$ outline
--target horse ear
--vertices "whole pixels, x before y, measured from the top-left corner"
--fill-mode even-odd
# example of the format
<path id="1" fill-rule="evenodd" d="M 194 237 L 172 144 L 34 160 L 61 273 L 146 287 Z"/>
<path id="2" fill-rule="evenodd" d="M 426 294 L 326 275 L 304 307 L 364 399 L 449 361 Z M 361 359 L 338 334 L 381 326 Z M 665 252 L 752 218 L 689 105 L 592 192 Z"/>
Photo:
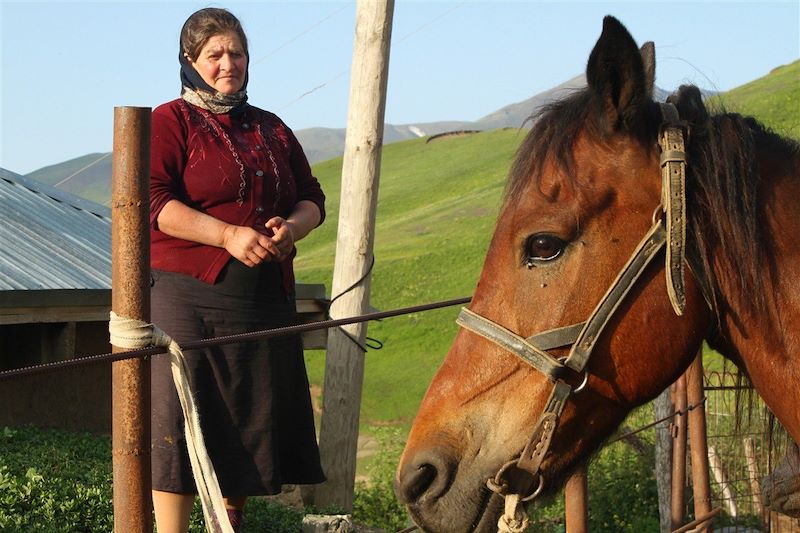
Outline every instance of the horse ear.
<path id="1" fill-rule="evenodd" d="M 650 100 L 650 96 L 643 58 L 633 38 L 624 26 L 615 17 L 605 16 L 603 23 L 603 31 L 588 60 L 586 76 L 590 90 L 600 105 L 601 123 L 608 130 L 615 130 L 622 126 L 634 124 L 640 117 L 646 103 Z"/>
<path id="2" fill-rule="evenodd" d="M 655 80 L 655 69 L 656 65 L 655 60 L 655 47 L 653 41 L 646 41 L 640 49 L 640 54 L 642 58 L 645 76 L 645 84 L 648 96 L 652 98 L 654 90 Z"/>

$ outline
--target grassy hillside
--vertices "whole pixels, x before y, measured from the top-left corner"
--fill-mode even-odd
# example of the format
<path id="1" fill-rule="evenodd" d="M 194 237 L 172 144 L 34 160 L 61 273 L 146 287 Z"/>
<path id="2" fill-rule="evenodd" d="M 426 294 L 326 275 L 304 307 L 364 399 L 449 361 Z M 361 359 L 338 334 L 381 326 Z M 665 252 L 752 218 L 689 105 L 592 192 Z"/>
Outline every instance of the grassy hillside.
<path id="1" fill-rule="evenodd" d="M 765 76 L 740 87 L 719 95 L 718 100 L 726 109 L 755 117 L 778 133 L 787 136 L 800 140 L 800 59 L 790 64 L 778 67 Z"/>
<path id="2" fill-rule="evenodd" d="M 504 130 L 459 137 L 443 138 L 427 143 L 422 139 L 388 145 L 384 149 L 377 218 L 375 252 L 376 260 L 372 281 L 372 305 L 381 310 L 470 295 L 474 288 L 492 232 L 507 169 L 524 131 Z M 361 422 L 394 421 L 408 424 L 416 411 L 426 387 L 444 356 L 456 330 L 454 321 L 459 309 L 451 308 L 390 319 L 369 325 L 369 335 L 383 341 L 384 349 L 367 353 Z M 328 221 L 300 244 L 296 267 L 302 282 L 323 282 L 330 288 L 338 216 L 341 158 L 317 165 L 314 169 L 328 196 Z M 323 381 L 324 352 L 311 352 L 308 357 L 311 382 L 321 385 Z"/>
<path id="3" fill-rule="evenodd" d="M 27 177 L 37 180 L 103 205 L 110 205 L 111 189 L 111 153 L 92 153 L 61 163 L 45 167 L 28 174 Z"/>

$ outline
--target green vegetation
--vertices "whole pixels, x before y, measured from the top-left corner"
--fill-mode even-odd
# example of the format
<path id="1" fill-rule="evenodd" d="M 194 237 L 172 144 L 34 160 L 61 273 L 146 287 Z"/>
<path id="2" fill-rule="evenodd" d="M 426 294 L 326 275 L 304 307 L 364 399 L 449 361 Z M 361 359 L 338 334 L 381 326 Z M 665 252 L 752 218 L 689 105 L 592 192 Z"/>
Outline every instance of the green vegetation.
<path id="1" fill-rule="evenodd" d="M 800 60 L 773 69 L 768 75 L 718 96 L 716 100 L 729 110 L 756 117 L 763 123 L 779 134 L 800 139 Z"/>
<path id="2" fill-rule="evenodd" d="M 113 531 L 111 443 L 110 437 L 61 431 L 30 428 L 0 428 L 0 533 L 34 532 L 39 533 L 69 533 Z M 298 533 L 304 512 L 259 498 L 252 498 L 247 507 L 246 533 Z M 190 533 L 205 533 L 200 505 L 196 502 L 191 519 Z"/>

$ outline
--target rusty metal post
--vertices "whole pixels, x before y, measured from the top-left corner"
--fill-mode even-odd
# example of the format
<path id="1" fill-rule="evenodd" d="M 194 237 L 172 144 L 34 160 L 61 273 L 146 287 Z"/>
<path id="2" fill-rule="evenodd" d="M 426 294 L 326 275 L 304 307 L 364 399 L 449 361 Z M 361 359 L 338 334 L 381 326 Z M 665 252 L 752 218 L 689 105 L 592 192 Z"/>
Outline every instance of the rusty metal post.
<path id="1" fill-rule="evenodd" d="M 670 532 L 682 526 L 684 518 L 684 507 L 686 472 L 687 424 L 687 416 L 684 412 L 687 406 L 686 374 L 680 376 L 673 386 L 673 402 L 675 410 L 679 414 L 675 416 L 673 424 L 674 431 L 671 490 L 671 525 Z"/>
<path id="2" fill-rule="evenodd" d="M 711 513 L 711 499 L 707 435 L 705 410 L 703 387 L 702 347 L 686 373 L 687 385 L 687 398 L 690 405 L 697 405 L 688 413 L 688 426 L 692 471 L 695 516 L 699 517 Z M 710 521 L 694 531 L 697 533 L 710 532 Z"/>
<path id="3" fill-rule="evenodd" d="M 150 156 L 150 108 L 118 107 L 114 111 L 114 127 L 112 175 L 112 309 L 118 316 L 150 321 L 149 275 L 149 190 Z M 114 531 L 118 533 L 152 533 L 150 454 L 150 385 L 149 360 L 137 358 L 112 363 L 112 443 Z M 112 352 L 125 351 L 113 345 Z"/>
<path id="4" fill-rule="evenodd" d="M 580 469 L 576 470 L 566 483 L 565 496 L 566 533 L 588 533 L 588 485 L 587 466 L 582 466 Z"/>

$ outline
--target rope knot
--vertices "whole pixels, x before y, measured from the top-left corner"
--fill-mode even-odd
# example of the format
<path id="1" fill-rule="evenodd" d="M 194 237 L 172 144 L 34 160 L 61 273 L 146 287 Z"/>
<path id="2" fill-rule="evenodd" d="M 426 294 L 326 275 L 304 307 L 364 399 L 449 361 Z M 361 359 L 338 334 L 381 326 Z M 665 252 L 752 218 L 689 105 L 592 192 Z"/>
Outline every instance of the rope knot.
<path id="1" fill-rule="evenodd" d="M 498 522 L 498 533 L 523 533 L 527 528 L 529 524 L 529 520 L 520 499 L 520 494 L 507 494 L 505 497 L 505 508 L 504 513 L 500 518 Z"/>
<path id="2" fill-rule="evenodd" d="M 153 324 L 131 318 L 121 317 L 111 310 L 109 325 L 110 342 L 112 345 L 127 349 L 136 349 L 145 348 L 150 346 L 169 347 L 174 340 L 162 330 Z"/>

